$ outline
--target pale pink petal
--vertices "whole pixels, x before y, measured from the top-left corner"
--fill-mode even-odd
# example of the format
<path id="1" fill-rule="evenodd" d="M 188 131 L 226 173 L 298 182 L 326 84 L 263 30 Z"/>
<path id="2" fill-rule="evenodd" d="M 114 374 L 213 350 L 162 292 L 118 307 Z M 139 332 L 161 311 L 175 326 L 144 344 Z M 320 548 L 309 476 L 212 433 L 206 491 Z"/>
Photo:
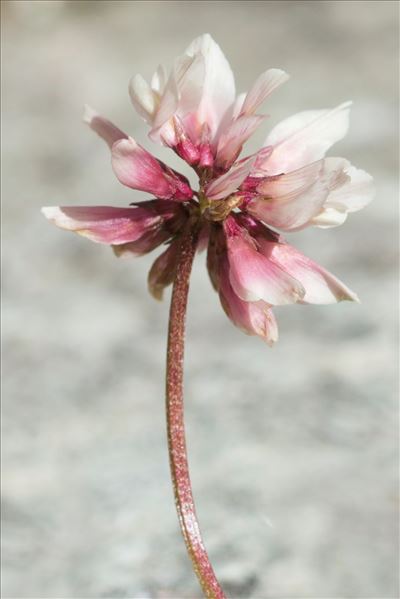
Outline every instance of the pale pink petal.
<path id="1" fill-rule="evenodd" d="M 274 263 L 258 252 L 249 235 L 245 236 L 245 231 L 236 225 L 232 225 L 233 217 L 228 217 L 223 225 L 226 234 L 229 265 L 229 272 L 230 282 L 235 293 L 244 301 L 257 301 L 262 300 L 271 305 L 283 305 L 298 302 L 304 296 L 305 290 L 299 282 Z"/>
<path id="2" fill-rule="evenodd" d="M 180 240 L 178 239 L 169 245 L 167 249 L 156 259 L 151 268 L 148 275 L 148 289 L 155 299 L 162 300 L 164 289 L 168 286 L 173 283 L 175 275 L 176 266 L 180 244 Z"/>
<path id="3" fill-rule="evenodd" d="M 166 199 L 174 198 L 180 200 L 185 200 L 192 197 L 192 192 L 185 178 L 179 175 L 164 165 L 138 144 L 131 138 L 120 141 L 114 144 L 112 150 L 112 165 L 115 173 L 120 182 L 129 187 L 148 192 L 159 198 Z"/>
<path id="4" fill-rule="evenodd" d="M 329 304 L 344 300 L 358 301 L 356 294 L 352 291 L 333 275 L 322 267 L 285 242 L 274 242 L 259 236 L 256 237 L 260 252 L 266 257 L 292 276 L 301 283 L 305 290 L 305 294 L 300 303 L 313 304 Z"/>
<path id="5" fill-rule="evenodd" d="M 71 206 L 67 207 L 46 207 L 41 209 L 46 218 L 59 227 L 82 235 L 95 242 L 107 244 L 121 244 L 137 240 L 149 230 L 161 225 L 163 221 L 162 217 L 154 212 L 138 207 L 120 208 L 105 206 L 82 206 L 76 207 Z"/>
<path id="6" fill-rule="evenodd" d="M 306 166 L 291 172 L 280 175 L 270 176 L 259 179 L 256 189 L 256 192 L 266 198 L 275 198 L 285 196 L 288 194 L 299 193 L 307 189 L 323 174 L 324 164 L 324 160 L 320 160 Z"/>
<path id="7" fill-rule="evenodd" d="M 348 128 L 350 102 L 346 102 L 331 110 L 314 110 L 301 112 L 281 122 L 274 128 L 266 139 L 265 146 L 273 146 L 274 150 L 261 166 L 271 175 L 283 173 L 298 169 L 307 164 L 323 158 L 327 150 L 346 135 Z"/>
<path id="8" fill-rule="evenodd" d="M 129 92 L 132 103 L 137 112 L 144 120 L 150 124 L 152 124 L 157 107 L 158 109 L 159 100 L 158 96 L 144 78 L 140 74 L 136 74 L 131 80 L 129 84 Z"/>
<path id="9" fill-rule="evenodd" d="M 236 160 L 240 153 L 243 145 L 255 131 L 264 119 L 265 117 L 257 115 L 253 116 L 248 116 L 244 115 L 235 120 L 231 124 L 220 137 L 217 148 L 217 164 L 223 168 L 229 168 L 232 163 Z"/>
<path id="10" fill-rule="evenodd" d="M 226 197 L 235 191 L 241 184 L 248 175 L 256 158 L 252 156 L 249 158 L 235 164 L 234 164 L 230 170 L 212 181 L 206 188 L 205 192 L 208 199 L 213 200 L 221 199 Z"/>
<path id="11" fill-rule="evenodd" d="M 193 41 L 187 49 L 185 53 L 189 56 L 195 57 L 201 55 L 204 60 L 204 78 L 200 85 L 202 91 L 200 101 L 197 107 L 196 114 L 199 124 L 207 123 L 210 129 L 212 138 L 214 136 L 226 112 L 234 102 L 235 98 L 235 90 L 234 77 L 229 64 L 220 48 L 209 34 L 204 34 Z"/>
<path id="12" fill-rule="evenodd" d="M 253 114 L 270 94 L 278 87 L 284 83 L 289 79 L 289 75 L 281 69 L 272 68 L 260 75 L 246 96 L 241 109 L 240 114 L 245 115 L 249 115 Z"/>
<path id="13" fill-rule="evenodd" d="M 262 338 L 268 345 L 272 346 L 278 339 L 278 328 L 275 318 L 269 305 L 262 301 L 252 302 L 244 301 L 237 296 L 232 287 L 229 278 L 229 265 L 227 259 L 221 264 L 220 283 L 219 292 L 221 304 L 230 320 L 240 329 L 248 335 L 256 335 Z"/>
<path id="14" fill-rule="evenodd" d="M 282 175 L 281 183 L 282 189 L 289 189 L 292 185 L 292 190 L 281 196 L 272 198 L 256 197 L 247 204 L 246 209 L 249 213 L 271 226 L 288 231 L 299 230 L 309 225 L 311 220 L 320 213 L 330 191 L 347 180 L 347 176 L 344 172 L 346 161 L 338 159 L 324 159 L 323 168 L 316 181 L 307 187 L 306 183 L 308 176 L 311 181 L 315 175 L 314 169 L 319 168 L 318 164 L 306 168 L 302 173 Z M 276 185 L 279 190 L 279 176 Z M 301 187 L 296 189 L 297 184 Z M 287 176 L 287 182 L 284 181 Z"/>
<path id="15" fill-rule="evenodd" d="M 119 140 L 128 138 L 129 137 L 110 121 L 100 115 L 93 109 L 89 106 L 85 104 L 84 111 L 83 121 L 88 124 L 90 128 L 98 134 L 109 146 L 111 148 L 114 143 Z"/>
<path id="16" fill-rule="evenodd" d="M 322 211 L 312 219 L 311 224 L 324 228 L 337 226 L 343 223 L 347 219 L 347 214 L 353 212 L 360 210 L 370 203 L 375 194 L 375 188 L 372 177 L 364 171 L 356 168 L 347 163 L 348 167 L 345 170 L 349 180 L 329 193 L 326 201 L 323 206 Z"/>

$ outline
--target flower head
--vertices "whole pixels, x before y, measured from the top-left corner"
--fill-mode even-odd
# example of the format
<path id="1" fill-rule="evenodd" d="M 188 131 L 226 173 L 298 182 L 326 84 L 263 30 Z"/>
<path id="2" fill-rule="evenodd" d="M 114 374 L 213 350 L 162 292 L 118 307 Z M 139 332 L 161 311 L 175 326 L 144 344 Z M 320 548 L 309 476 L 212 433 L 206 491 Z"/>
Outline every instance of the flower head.
<path id="1" fill-rule="evenodd" d="M 160 300 L 165 287 L 173 282 L 181 233 L 188 227 L 199 228 L 199 249 L 208 246 L 207 265 L 212 283 L 229 318 L 247 334 L 258 335 L 271 345 L 277 338 L 277 326 L 271 307 L 293 303 L 324 304 L 347 300 L 357 300 L 357 296 L 334 276 L 290 245 L 277 231 L 292 232 L 309 226 L 332 227 L 342 224 L 350 213 L 361 209 L 373 198 L 372 176 L 352 166 L 345 158 L 324 157 L 330 147 L 345 136 L 348 126 L 350 102 L 346 102 L 333 109 L 304 111 L 286 119 L 273 128 L 261 149 L 253 155 L 240 158 L 243 145 L 265 119 L 258 111 L 271 93 L 289 78 L 283 70 L 273 68 L 262 73 L 247 93 L 236 97 L 233 73 L 221 49 L 207 33 L 193 41 L 181 57 L 176 59 L 169 75 L 160 65 L 149 83 L 138 74 L 132 79 L 129 90 L 132 102 L 138 113 L 150 126 L 149 138 L 169 147 L 191 166 L 199 177 L 199 188 L 193 191 L 186 178 L 159 160 L 109 121 L 87 106 L 84 120 L 110 146 L 113 171 L 124 186 L 149 193 L 156 198 L 120 208 L 106 206 L 42 208 L 45 216 L 59 227 L 79 233 L 96 242 L 111 245 L 116 255 L 142 255 L 163 244 L 168 244 L 150 270 L 148 284 L 152 294 Z"/>

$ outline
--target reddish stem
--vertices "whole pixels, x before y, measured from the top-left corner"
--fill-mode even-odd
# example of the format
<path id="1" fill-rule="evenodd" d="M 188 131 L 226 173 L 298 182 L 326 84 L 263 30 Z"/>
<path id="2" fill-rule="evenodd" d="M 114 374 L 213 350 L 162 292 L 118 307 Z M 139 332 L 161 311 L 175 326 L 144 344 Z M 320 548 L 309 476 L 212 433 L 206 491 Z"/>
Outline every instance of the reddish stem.
<path id="1" fill-rule="evenodd" d="M 186 313 L 190 275 L 198 238 L 197 231 L 189 227 L 182 237 L 172 294 L 170 310 L 168 338 L 167 361 L 166 400 L 168 442 L 171 473 L 175 497 L 175 501 L 181 529 L 193 567 L 206 597 L 210 599 L 226 599 L 213 570 L 202 539 L 196 514 L 190 479 L 185 438 L 184 419 L 183 374 L 185 327 Z"/>

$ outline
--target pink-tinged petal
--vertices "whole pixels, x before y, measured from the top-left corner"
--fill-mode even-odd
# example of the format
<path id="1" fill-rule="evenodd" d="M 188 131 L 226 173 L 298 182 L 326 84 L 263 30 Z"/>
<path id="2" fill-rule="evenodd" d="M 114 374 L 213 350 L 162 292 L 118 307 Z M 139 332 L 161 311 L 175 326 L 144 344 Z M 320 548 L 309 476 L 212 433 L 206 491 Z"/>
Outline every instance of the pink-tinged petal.
<path id="1" fill-rule="evenodd" d="M 312 180 L 319 167 L 318 164 L 309 166 L 301 173 L 292 173 L 278 177 L 274 183 L 276 190 L 281 185 L 281 189 L 293 189 L 282 195 L 274 198 L 264 197 L 256 197 L 250 200 L 246 207 L 247 212 L 271 226 L 288 231 L 299 230 L 309 225 L 311 220 L 319 214 L 331 190 L 347 181 L 347 176 L 344 171 L 345 167 L 345 161 L 338 159 L 324 159 L 323 167 L 316 181 L 307 187 L 307 179 Z"/>
<path id="2" fill-rule="evenodd" d="M 119 140 L 128 138 L 129 137 L 110 121 L 100 115 L 93 109 L 89 105 L 84 105 L 84 114 L 83 118 L 84 122 L 88 124 L 90 128 L 98 134 L 109 146 L 111 148 L 114 143 Z"/>
<path id="3" fill-rule="evenodd" d="M 162 199 L 168 199 L 172 198 L 183 201 L 191 198 L 193 193 L 186 179 L 182 176 L 169 169 L 138 144 L 131 138 L 120 141 L 114 144 L 112 150 L 112 165 L 115 173 L 120 182 L 129 187 L 135 189 L 148 192 Z"/>
<path id="4" fill-rule="evenodd" d="M 337 226 L 343 223 L 346 219 L 348 213 L 355 212 L 363 208 L 370 203 L 375 194 L 375 188 L 373 178 L 363 170 L 357 169 L 349 164 L 345 171 L 349 180 L 329 193 L 326 201 L 323 206 L 322 210 L 317 216 L 312 219 L 311 224 L 323 228 L 327 228 Z"/>
<path id="5" fill-rule="evenodd" d="M 147 231 L 162 224 L 162 217 L 153 212 L 139 207 L 120 208 L 105 206 L 71 207 L 46 207 L 41 209 L 46 218 L 59 227 L 82 235 L 95 242 L 107 244 L 121 244 L 137 240 Z"/>
<path id="6" fill-rule="evenodd" d="M 262 255 L 246 231 L 234 223 L 233 217 L 228 217 L 224 224 L 227 243 L 230 282 L 235 293 L 244 301 L 264 301 L 271 305 L 283 305 L 298 302 L 303 298 L 305 291 L 299 282 L 273 262 Z"/>
<path id="7" fill-rule="evenodd" d="M 245 115 L 252 115 L 273 91 L 289 79 L 289 75 L 282 70 L 274 68 L 268 70 L 259 76 L 255 83 L 246 96 L 241 109 L 240 114 Z"/>
<path id="8" fill-rule="evenodd" d="M 331 110 L 314 110 L 301 112 L 281 122 L 274 128 L 266 139 L 265 146 L 273 146 L 274 150 L 264 163 L 259 165 L 271 175 L 292 171 L 322 158 L 330 147 L 346 135 L 348 128 L 350 102 L 346 102 Z"/>
<path id="9" fill-rule="evenodd" d="M 242 149 L 243 145 L 255 131 L 264 119 L 265 117 L 257 115 L 253 116 L 249 116 L 243 115 L 231 123 L 231 124 L 220 137 L 217 148 L 217 165 L 223 168 L 229 168 L 239 155 Z"/>
<path id="10" fill-rule="evenodd" d="M 266 257 L 292 276 L 302 284 L 305 290 L 305 294 L 300 303 L 311 304 L 329 304 L 338 302 L 344 300 L 359 301 L 357 295 L 353 292 L 338 279 L 333 275 L 322 267 L 285 242 L 274 242 L 260 236 L 256 237 L 260 252 Z"/>
<path id="11" fill-rule="evenodd" d="M 205 192 L 208 199 L 215 200 L 225 198 L 238 189 L 249 173 L 256 157 L 252 156 L 233 165 L 230 170 L 212 181 L 206 187 Z"/>
<path id="12" fill-rule="evenodd" d="M 226 258 L 221 265 L 219 294 L 222 307 L 232 323 L 248 335 L 256 335 L 262 338 L 268 345 L 272 346 L 278 339 L 278 329 L 276 320 L 269 305 L 262 301 L 252 302 L 248 302 L 244 301 L 237 296 L 232 287 L 229 278 L 229 264 Z"/>
<path id="13" fill-rule="evenodd" d="M 165 287 L 166 287 L 173 283 L 178 255 L 180 240 L 177 240 L 170 244 L 168 248 L 156 259 L 151 268 L 148 275 L 148 287 L 149 291 L 154 298 L 158 300 L 162 300 Z"/>
<path id="14" fill-rule="evenodd" d="M 310 187 L 318 178 L 323 173 L 324 163 L 322 159 L 306 166 L 291 172 L 280 175 L 269 176 L 259 179 L 255 191 L 260 195 L 267 198 L 275 198 L 285 196 L 294 193 L 301 193 Z"/>
<path id="15" fill-rule="evenodd" d="M 193 41 L 184 53 L 192 57 L 201 56 L 204 61 L 204 77 L 201 82 L 201 96 L 196 111 L 196 116 L 200 125 L 207 123 L 210 129 L 213 138 L 226 112 L 234 102 L 235 98 L 235 90 L 234 77 L 229 64 L 220 48 L 209 34 L 204 34 Z"/>

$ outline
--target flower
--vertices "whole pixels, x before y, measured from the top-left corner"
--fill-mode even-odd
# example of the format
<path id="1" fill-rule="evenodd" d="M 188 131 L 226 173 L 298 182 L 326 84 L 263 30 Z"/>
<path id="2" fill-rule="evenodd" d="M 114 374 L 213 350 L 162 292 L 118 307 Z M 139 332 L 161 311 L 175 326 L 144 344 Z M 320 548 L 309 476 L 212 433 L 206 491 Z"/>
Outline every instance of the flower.
<path id="1" fill-rule="evenodd" d="M 194 169 L 199 178 L 199 190 L 192 190 L 186 178 L 157 159 L 134 140 L 88 106 L 83 120 L 110 146 L 113 171 L 123 185 L 151 194 L 155 198 L 122 208 L 105 206 L 83 207 L 43 207 L 44 215 L 59 227 L 79 233 L 96 242 L 110 245 L 117 255 L 142 255 L 163 244 L 167 246 L 151 267 L 148 280 L 150 292 L 160 300 L 164 288 L 173 282 L 181 235 L 188 226 L 200 229 L 198 249 L 208 246 L 207 265 L 212 283 L 229 318 L 247 334 L 259 336 L 271 345 L 278 338 L 277 325 L 271 307 L 293 303 L 310 304 L 325 304 L 346 300 L 357 301 L 357 296 L 337 278 L 287 243 L 279 232 L 297 231 L 309 226 L 332 227 L 342 224 L 349 213 L 361 210 L 373 197 L 372 176 L 354 167 L 344 158 L 324 157 L 330 147 L 345 136 L 348 126 L 350 102 L 346 102 L 333 109 L 304 111 L 286 119 L 273 128 L 259 152 L 239 160 L 243 145 L 265 119 L 257 111 L 270 94 L 289 78 L 284 71 L 274 68 L 262 73 L 247 93 L 236 97 L 233 73 L 221 49 L 209 35 L 205 34 L 194 40 L 183 54 L 177 58 L 169 75 L 160 65 L 149 83 L 138 74 L 132 79 L 129 90 L 132 102 L 139 115 L 150 125 L 150 139 L 171 148 Z"/>

